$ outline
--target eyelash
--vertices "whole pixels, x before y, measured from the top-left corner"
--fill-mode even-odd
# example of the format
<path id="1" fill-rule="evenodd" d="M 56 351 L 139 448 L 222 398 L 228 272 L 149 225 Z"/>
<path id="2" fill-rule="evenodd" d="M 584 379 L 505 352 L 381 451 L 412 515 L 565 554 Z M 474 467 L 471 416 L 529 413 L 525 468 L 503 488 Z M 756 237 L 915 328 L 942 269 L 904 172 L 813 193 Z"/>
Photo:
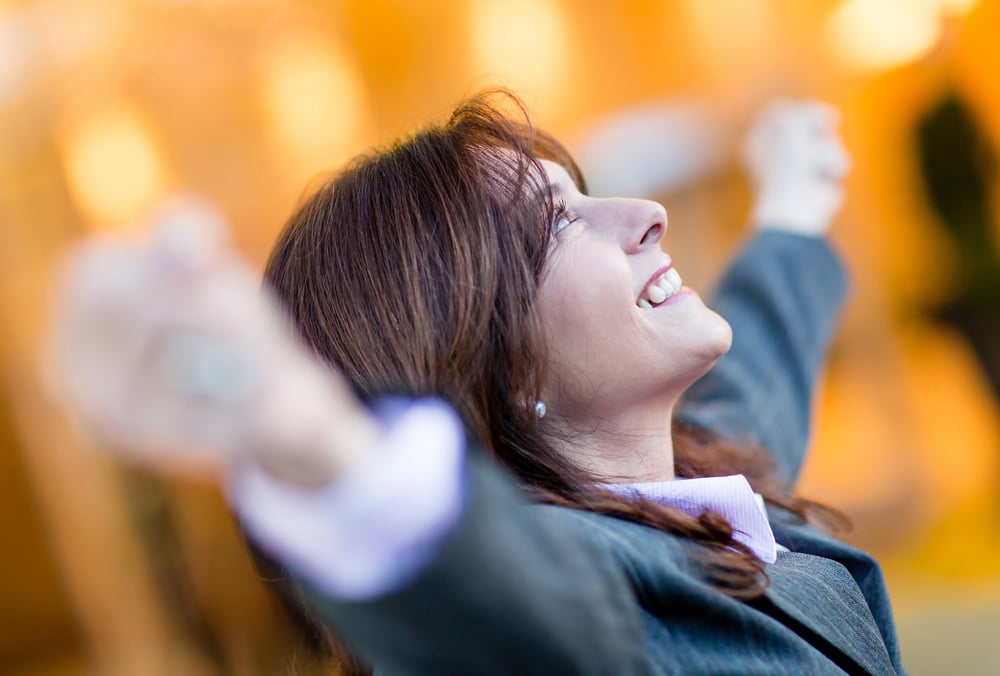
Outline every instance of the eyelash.
<path id="1" fill-rule="evenodd" d="M 580 219 L 579 217 L 570 217 L 565 201 L 560 201 L 556 206 L 555 212 L 552 221 L 552 234 L 558 236 L 560 232 Z"/>

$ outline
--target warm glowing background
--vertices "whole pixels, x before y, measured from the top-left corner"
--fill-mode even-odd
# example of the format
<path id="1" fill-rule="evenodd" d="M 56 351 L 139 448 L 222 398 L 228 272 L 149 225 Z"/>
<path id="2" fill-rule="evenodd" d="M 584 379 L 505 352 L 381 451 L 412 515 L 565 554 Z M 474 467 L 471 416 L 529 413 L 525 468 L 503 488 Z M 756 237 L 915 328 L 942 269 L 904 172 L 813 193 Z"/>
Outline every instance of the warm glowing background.
<path id="1" fill-rule="evenodd" d="M 963 336 L 932 320 L 928 308 L 949 298 L 965 264 L 945 239 L 920 182 L 914 138 L 916 123 L 950 89 L 969 105 L 995 150 L 1000 140 L 1000 0 L 327 0 L 0 0 L 0 385 L 0 550 L 0 672 L 15 674 L 314 673 L 294 653 L 288 630 L 256 582 L 219 498 L 205 486 L 159 481 L 95 455 L 43 396 L 37 373 L 37 348 L 45 321 L 48 278 L 60 253 L 81 234 L 122 229 L 158 200 L 177 191 L 195 191 L 217 200 L 234 224 L 236 245 L 258 265 L 310 177 L 443 113 L 462 95 L 499 82 L 522 92 L 540 124 L 568 140 L 623 106 L 659 100 L 695 102 L 711 111 L 726 152 L 698 181 L 661 196 L 672 216 L 667 242 L 695 286 L 706 283 L 739 238 L 748 192 L 731 159 L 732 140 L 759 104 L 775 93 L 824 98 L 843 110 L 843 132 L 855 162 L 848 203 L 833 236 L 855 273 L 855 291 L 817 407 L 820 421 L 802 492 L 843 507 L 857 522 L 851 538 L 883 560 L 896 605 L 904 658 L 913 673 L 1000 673 L 1000 425 L 998 403 Z"/>

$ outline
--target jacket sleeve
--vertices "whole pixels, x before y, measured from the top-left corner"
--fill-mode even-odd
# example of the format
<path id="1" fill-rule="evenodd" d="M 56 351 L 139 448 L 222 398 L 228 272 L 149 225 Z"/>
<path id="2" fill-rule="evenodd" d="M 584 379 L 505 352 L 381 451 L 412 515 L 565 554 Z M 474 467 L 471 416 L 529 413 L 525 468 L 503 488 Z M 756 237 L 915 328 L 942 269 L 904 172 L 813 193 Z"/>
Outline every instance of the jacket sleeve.
<path id="1" fill-rule="evenodd" d="M 845 274 L 839 261 L 824 239 L 768 230 L 750 241 L 724 274 L 714 295 L 712 306 L 733 326 L 733 348 L 701 379 L 690 388 L 678 412 L 679 419 L 733 441 L 759 444 L 774 454 L 777 478 L 791 484 L 797 479 L 809 439 L 812 392 L 833 336 L 846 290 Z"/>
<path id="2" fill-rule="evenodd" d="M 311 609 L 373 664 L 377 673 L 576 674 L 648 674 L 642 620 L 630 586 L 619 563 L 572 518 L 559 518 L 564 510 L 544 509 L 527 504 L 510 479 L 494 463 L 471 451 L 465 467 L 465 503 L 457 524 L 444 538 L 432 559 L 403 587 L 364 602 L 336 600 L 301 579 L 298 585 Z"/>

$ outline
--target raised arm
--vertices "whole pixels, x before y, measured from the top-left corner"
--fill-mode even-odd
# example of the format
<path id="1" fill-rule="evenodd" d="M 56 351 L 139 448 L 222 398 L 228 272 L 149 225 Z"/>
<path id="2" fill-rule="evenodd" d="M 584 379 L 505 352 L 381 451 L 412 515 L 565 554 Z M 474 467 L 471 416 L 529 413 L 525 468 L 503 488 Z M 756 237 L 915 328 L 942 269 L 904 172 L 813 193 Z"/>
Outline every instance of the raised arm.
<path id="1" fill-rule="evenodd" d="M 225 226 L 209 206 L 188 201 L 163 210 L 146 238 L 94 238 L 80 247 L 68 261 L 56 293 L 54 319 L 48 346 L 47 375 L 52 391 L 112 450 L 133 461 L 150 464 L 154 469 L 220 475 L 235 461 L 253 459 L 281 479 L 306 486 L 322 484 L 358 462 L 378 440 L 378 425 L 338 376 L 323 368 L 291 334 L 272 299 L 261 294 L 259 277 L 225 245 Z"/>
<path id="2" fill-rule="evenodd" d="M 801 468 L 810 432 L 810 415 L 813 390 L 833 334 L 846 288 L 843 268 L 823 238 L 842 199 L 841 180 L 848 167 L 848 159 L 835 133 L 836 113 L 821 104 L 796 104 L 781 102 L 766 109 L 751 132 L 745 157 L 757 191 L 753 217 L 756 234 L 726 271 L 716 290 L 713 306 L 733 326 L 733 347 L 713 369 L 690 389 L 677 415 L 680 419 L 733 440 L 759 444 L 774 454 L 778 478 L 793 483 Z"/>
<path id="3" fill-rule="evenodd" d="M 160 471 L 229 476 L 230 493 L 251 537 L 288 567 L 319 615 L 359 648 L 381 671 L 417 673 L 647 673 L 643 627 L 624 574 L 607 549 L 553 512 L 530 507 L 509 480 L 494 464 L 465 453 L 462 431 L 431 434 L 404 425 L 410 415 L 385 426 L 357 402 L 340 378 L 313 359 L 285 328 L 275 307 L 260 301 L 257 277 L 222 245 L 218 220 L 201 210 L 172 211 L 149 245 L 118 240 L 93 243 L 75 257 L 63 281 L 50 352 L 50 375 L 56 392 L 111 449 Z M 373 578 L 370 569 L 376 563 L 387 571 Z M 424 470 L 436 464 L 433 481 Z"/>

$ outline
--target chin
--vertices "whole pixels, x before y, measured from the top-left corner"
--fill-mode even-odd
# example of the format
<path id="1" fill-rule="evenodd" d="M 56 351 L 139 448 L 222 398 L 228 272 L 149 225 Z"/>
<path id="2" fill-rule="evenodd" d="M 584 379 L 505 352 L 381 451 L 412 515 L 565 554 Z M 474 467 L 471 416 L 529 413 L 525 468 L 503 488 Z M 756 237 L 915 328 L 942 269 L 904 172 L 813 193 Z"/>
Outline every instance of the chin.
<path id="1" fill-rule="evenodd" d="M 705 347 L 706 357 L 712 361 L 708 368 L 717 360 L 728 352 L 732 345 L 733 334 L 730 324 L 722 317 L 716 313 L 712 312 L 712 317 L 711 326 L 706 332 L 705 339 Z"/>
<path id="2" fill-rule="evenodd" d="M 705 340 L 702 344 L 697 365 L 689 375 L 688 385 L 692 384 L 710 370 L 720 358 L 730 350 L 732 343 L 732 331 L 729 323 L 717 315 L 718 319 L 713 325 L 713 331 L 705 333 Z"/>

